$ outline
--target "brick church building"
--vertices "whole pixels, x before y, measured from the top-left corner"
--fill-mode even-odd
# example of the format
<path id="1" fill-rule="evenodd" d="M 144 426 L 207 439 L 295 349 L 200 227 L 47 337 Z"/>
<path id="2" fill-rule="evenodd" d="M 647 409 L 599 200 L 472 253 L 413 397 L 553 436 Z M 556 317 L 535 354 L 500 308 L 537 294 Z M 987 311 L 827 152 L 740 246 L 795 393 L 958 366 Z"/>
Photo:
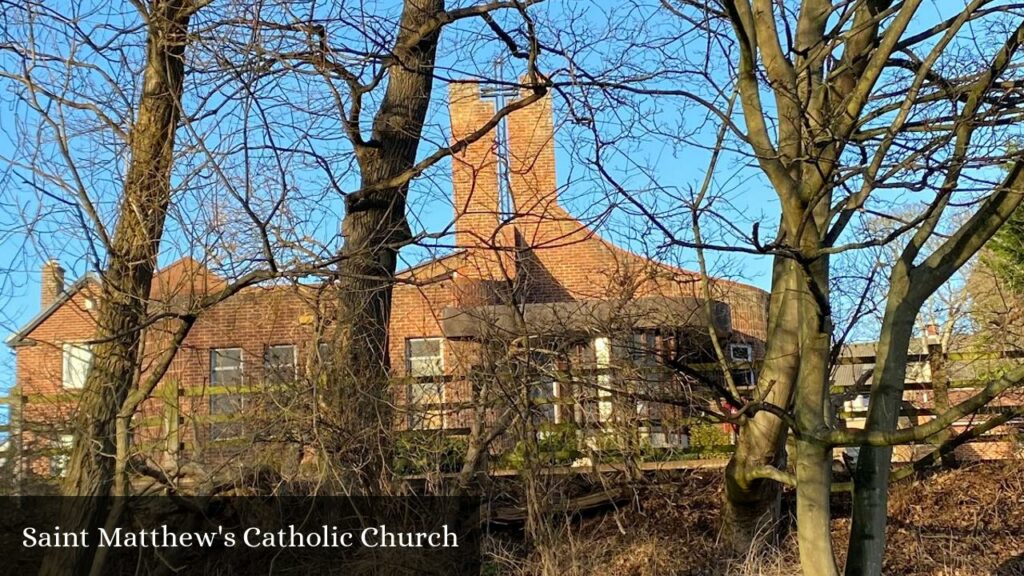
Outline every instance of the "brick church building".
<path id="1" fill-rule="evenodd" d="M 399 273 L 394 286 L 389 351 L 398 429 L 443 430 L 453 435 L 468 433 L 481 418 L 494 420 L 494 405 L 480 406 L 480 391 L 499 381 L 530 387 L 527 393 L 545 421 L 591 431 L 627 419 L 655 447 L 685 446 L 685 417 L 670 418 L 681 402 L 657 403 L 661 394 L 692 395 L 694 380 L 680 376 L 679 366 L 714 365 L 708 337 L 708 315 L 742 385 L 750 382 L 766 336 L 767 294 L 760 289 L 727 280 L 710 279 L 713 302 L 703 300 L 699 275 L 618 248 L 561 207 L 555 169 L 555 134 L 551 101 L 547 98 L 508 116 L 502 137 L 482 138 L 452 159 L 455 250 Z M 307 419 L 316 402 L 305 401 L 322 385 L 321 366 L 329 354 L 331 285 L 271 284 L 247 288 L 202 311 L 152 395 L 132 421 L 133 441 L 163 467 L 206 461 L 225 446 L 255 443 L 238 417 L 269 389 L 289 388 L 285 400 L 276 402 L 264 439 L 302 443 L 304 432 L 284 430 L 280 415 L 291 410 L 297 420 Z M 12 393 L 12 440 L 21 453 L 15 462 L 20 475 L 56 476 L 61 473 L 73 432 L 67 425 L 91 360 L 90 349 L 100 278 L 90 275 L 66 284 L 59 263 L 43 265 L 41 312 L 6 341 L 16 354 L 16 385 Z M 154 311 L 188 310 L 231 283 L 188 256 L 157 272 L 150 301 Z M 494 115 L 495 105 L 473 84 L 454 84 L 450 92 L 451 133 L 455 140 L 476 129 Z M 140 381 L 161 361 L 174 330 L 174 320 L 162 320 L 147 327 Z M 495 364 L 508 361 L 510 349 L 525 350 L 537 376 L 517 381 Z"/>

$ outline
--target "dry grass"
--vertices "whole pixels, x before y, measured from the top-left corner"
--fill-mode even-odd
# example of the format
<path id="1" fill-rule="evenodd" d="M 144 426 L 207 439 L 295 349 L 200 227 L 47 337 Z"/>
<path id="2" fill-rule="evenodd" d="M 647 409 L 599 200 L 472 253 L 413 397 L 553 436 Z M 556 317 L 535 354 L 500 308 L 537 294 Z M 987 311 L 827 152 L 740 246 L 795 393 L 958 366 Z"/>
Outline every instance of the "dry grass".
<path id="1" fill-rule="evenodd" d="M 487 546 L 498 560 L 490 565 L 492 574 L 520 576 L 551 574 L 610 576 L 650 576 L 673 575 L 704 576 L 787 576 L 800 574 L 795 537 L 789 536 L 778 550 L 767 548 L 751 552 L 746 558 L 730 558 L 718 541 L 717 507 L 720 497 L 719 475 L 705 471 L 655 485 L 638 487 L 634 505 L 580 519 L 569 520 L 549 559 L 558 565 L 543 570 L 538 560 L 525 556 L 513 537 L 492 538 Z M 1024 576 L 1024 462 L 975 464 L 956 470 L 939 472 L 893 489 L 890 505 L 889 541 L 884 574 L 914 576 Z M 842 563 L 850 520 L 841 517 L 832 524 L 837 555 Z M 841 515 L 845 506 L 838 500 L 835 510 Z"/>

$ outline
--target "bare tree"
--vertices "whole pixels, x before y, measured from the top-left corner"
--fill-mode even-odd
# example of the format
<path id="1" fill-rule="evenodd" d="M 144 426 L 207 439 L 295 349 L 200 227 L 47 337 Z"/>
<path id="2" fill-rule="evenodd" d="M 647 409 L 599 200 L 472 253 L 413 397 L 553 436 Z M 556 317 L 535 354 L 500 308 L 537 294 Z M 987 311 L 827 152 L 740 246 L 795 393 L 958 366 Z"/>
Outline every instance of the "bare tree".
<path id="1" fill-rule="evenodd" d="M 318 39 L 308 52 L 278 54 L 280 61 L 312 65 L 338 102 L 337 113 L 351 147 L 360 180 L 357 190 L 345 195 L 345 215 L 342 225 L 343 246 L 338 256 L 338 304 L 336 313 L 334 374 L 324 400 L 328 418 L 344 440 L 337 443 L 334 457 L 357 476 L 347 481 L 369 492 L 388 491 L 389 480 L 388 447 L 380 443 L 380 429 L 390 421 L 387 379 L 387 330 L 398 250 L 416 240 L 407 221 L 406 207 L 409 183 L 435 164 L 491 132 L 500 119 L 516 109 L 527 107 L 546 93 L 547 82 L 534 66 L 537 52 L 527 7 L 535 2 L 489 2 L 448 10 L 440 0 L 412 0 L 402 3 L 402 13 L 395 25 L 397 32 L 387 46 L 374 46 L 358 68 L 347 65 L 341 57 L 347 50 L 334 46 L 324 27 L 298 22 L 277 23 L 276 27 L 310 35 Z M 470 18 L 480 18 L 513 56 L 529 63 L 526 84 L 533 93 L 509 104 L 471 134 L 418 158 L 425 117 L 430 106 L 437 69 L 436 55 L 440 34 L 449 25 Z M 490 14 L 510 10 L 522 20 L 526 33 L 515 39 Z M 378 98 L 368 134 L 364 132 L 364 118 L 373 99 Z"/>
<path id="2" fill-rule="evenodd" d="M 594 59 L 574 59 L 580 116 L 594 124 L 592 163 L 628 205 L 677 248 L 766 255 L 774 259 L 766 350 L 753 400 L 739 411 L 740 440 L 727 472 L 724 516 L 732 543 L 741 551 L 775 522 L 780 481 L 795 486 L 802 565 L 807 574 L 837 574 L 829 533 L 832 449 L 838 445 L 865 444 L 854 481 L 855 511 L 847 574 L 879 573 L 884 546 L 885 508 L 892 444 L 925 438 L 1020 380 L 1016 373 L 929 423 L 897 431 L 908 349 L 922 305 L 994 235 L 1021 201 L 1016 154 L 1004 148 L 1019 114 L 1020 16 L 1015 6 L 977 2 L 926 20 L 919 2 L 754 2 L 687 3 L 661 2 L 662 9 L 678 18 L 679 27 L 668 32 L 656 25 L 634 28 L 627 43 L 614 43 L 620 73 L 613 80 Z M 617 127 L 635 104 L 635 136 L 664 135 L 665 127 L 643 121 L 640 106 L 651 98 L 662 104 L 674 97 L 704 111 L 707 124 L 727 127 L 724 143 L 710 145 L 705 131 L 679 132 L 680 144 L 721 151 L 739 166 L 756 166 L 759 181 L 772 190 L 780 208 L 778 226 L 758 222 L 749 230 L 740 229 L 724 214 L 703 210 L 704 228 L 726 232 L 694 238 L 663 202 L 639 193 L 610 167 L 620 140 L 601 133 L 602 119 Z M 862 250 L 892 243 L 901 256 L 885 271 L 864 270 L 862 278 L 885 276 L 885 310 L 879 333 L 879 361 L 873 375 L 867 432 L 834 430 L 830 418 L 829 369 L 845 333 L 833 292 L 834 264 Z M 641 182 L 665 194 L 672 191 L 655 169 L 640 174 Z M 870 215 L 889 222 L 879 233 L 868 234 L 852 225 Z M 784 449 L 786 433 L 795 434 L 794 472 L 788 473 Z M 918 206 L 910 218 L 901 218 L 909 194 Z M 1008 161 L 1015 165 L 1006 179 L 997 168 Z M 727 105 L 738 92 L 738 115 Z M 653 49 L 659 64 L 644 66 Z M 706 41 L 687 43 L 695 34 Z"/>
<path id="3" fill-rule="evenodd" d="M 138 363 L 141 327 L 146 317 L 146 307 L 172 188 L 170 183 L 175 132 L 181 118 L 185 52 L 190 18 L 201 6 L 191 2 L 168 1 L 138 7 L 146 32 L 146 55 L 138 106 L 131 127 L 125 132 L 101 111 L 101 105 L 75 100 L 75 95 L 36 79 L 35 61 L 76 67 L 76 53 L 48 53 L 46 45 L 32 45 L 34 19 L 52 22 L 69 34 L 69 47 L 90 39 L 84 30 L 75 29 L 74 22 L 43 6 L 23 5 L 17 15 L 29 30 L 26 44 L 7 43 L 5 49 L 21 62 L 21 66 L 3 76 L 20 84 L 32 106 L 45 115 L 45 101 L 60 107 L 90 109 L 124 138 L 129 161 L 123 187 L 120 214 L 113 232 L 109 234 L 88 195 L 85 182 L 79 181 L 83 209 L 95 226 L 108 255 L 99 303 L 94 367 L 88 374 L 78 414 L 78 435 L 70 459 L 69 469 L 62 490 L 64 494 L 89 497 L 86 505 L 67 506 L 61 524 L 76 529 L 93 529 L 103 521 L 104 503 L 110 495 L 114 478 L 115 431 L 118 413 L 131 388 Z M 47 557 L 43 574 L 88 573 L 91 567 L 90 550 L 71 549 Z M 58 152 L 69 156 L 68 141 L 57 141 Z M 53 136 L 60 138 L 63 127 L 50 120 Z M 77 82 L 73 70 L 66 78 Z"/>

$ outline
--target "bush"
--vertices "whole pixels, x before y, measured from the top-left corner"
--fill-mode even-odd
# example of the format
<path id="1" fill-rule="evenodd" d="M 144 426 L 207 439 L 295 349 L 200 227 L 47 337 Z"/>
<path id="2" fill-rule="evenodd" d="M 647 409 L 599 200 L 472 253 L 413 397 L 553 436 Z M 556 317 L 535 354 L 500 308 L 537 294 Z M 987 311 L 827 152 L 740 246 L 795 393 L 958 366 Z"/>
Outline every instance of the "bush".
<path id="1" fill-rule="evenodd" d="M 690 450 L 695 453 L 703 455 L 718 454 L 727 454 L 731 452 L 732 448 L 729 434 L 723 430 L 721 424 L 711 423 L 701 423 L 692 425 L 689 430 Z"/>
<path id="2" fill-rule="evenodd" d="M 569 465 L 583 454 L 579 449 L 576 426 L 572 424 L 542 424 L 539 428 L 538 440 L 536 442 L 536 451 L 538 463 L 544 465 Z M 526 441 L 519 441 L 513 450 L 503 455 L 503 462 L 505 466 L 515 469 L 520 469 L 525 465 Z"/>
<path id="3" fill-rule="evenodd" d="M 419 474 L 435 471 L 445 473 L 458 472 L 462 467 L 467 449 L 466 439 L 448 434 L 432 432 L 415 431 L 404 433 L 397 438 L 394 447 L 394 469 L 399 474 Z"/>

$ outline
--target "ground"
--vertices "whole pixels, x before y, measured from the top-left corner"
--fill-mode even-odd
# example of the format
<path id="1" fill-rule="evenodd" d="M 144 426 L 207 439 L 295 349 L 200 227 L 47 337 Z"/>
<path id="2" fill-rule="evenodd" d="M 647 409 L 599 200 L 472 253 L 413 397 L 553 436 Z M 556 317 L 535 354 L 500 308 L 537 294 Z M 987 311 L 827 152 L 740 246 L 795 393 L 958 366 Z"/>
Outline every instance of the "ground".
<path id="1" fill-rule="evenodd" d="M 632 499 L 615 507 L 576 518 L 560 531 L 556 553 L 548 556 L 559 564 L 557 573 L 603 576 L 720 575 L 724 574 L 778 576 L 799 574 L 795 541 L 790 535 L 779 552 L 760 551 L 742 560 L 728 559 L 719 543 L 717 507 L 721 497 L 721 471 L 700 469 L 634 486 Z M 890 505 L 890 528 L 884 575 L 1024 576 L 1024 462 L 971 464 L 956 470 L 934 472 L 922 478 L 901 483 L 893 489 Z M 499 532 L 489 541 L 492 574 L 540 574 L 538 560 L 523 560 L 514 532 Z M 841 496 L 836 498 L 833 531 L 837 554 L 842 562 L 849 525 L 848 504 Z"/>

